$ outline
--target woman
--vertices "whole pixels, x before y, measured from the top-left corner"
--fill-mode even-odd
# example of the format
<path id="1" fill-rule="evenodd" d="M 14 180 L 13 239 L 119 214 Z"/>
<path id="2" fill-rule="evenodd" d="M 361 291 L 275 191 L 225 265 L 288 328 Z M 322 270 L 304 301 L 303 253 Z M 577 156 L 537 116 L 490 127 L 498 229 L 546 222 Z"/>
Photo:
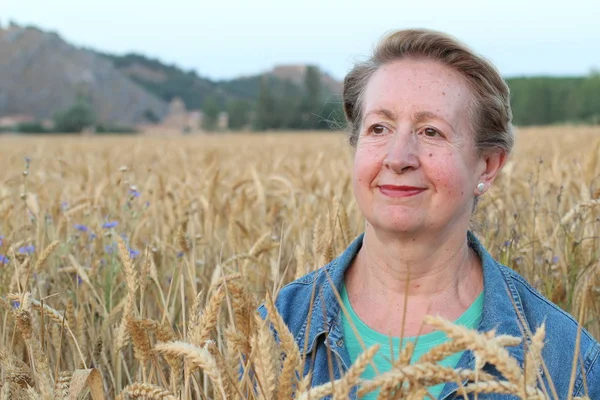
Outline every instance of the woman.
<path id="1" fill-rule="evenodd" d="M 560 399 L 567 399 L 578 323 L 530 287 L 523 278 L 494 260 L 468 228 L 478 198 L 490 188 L 514 145 L 508 87 L 493 66 L 450 37 L 428 30 L 406 30 L 392 33 L 382 40 L 370 60 L 355 66 L 344 79 L 344 112 L 351 128 L 350 142 L 355 148 L 353 186 L 355 198 L 365 219 L 365 231 L 338 257 L 322 268 L 286 286 L 278 295 L 276 305 L 306 358 L 306 372 L 313 371 L 312 385 L 316 386 L 341 377 L 365 347 L 378 343 L 383 347 L 375 358 L 375 365 L 380 373 L 390 368 L 390 352 L 398 354 L 401 338 L 418 338 L 415 350 L 416 355 L 445 340 L 445 335 L 424 324 L 424 315 L 437 315 L 481 332 L 495 329 L 497 333 L 522 337 L 521 315 L 532 332 L 546 322 L 546 339 L 543 358 Z M 586 384 L 591 399 L 600 399 L 600 345 L 584 330 L 579 343 L 581 356 L 572 395 L 583 396 Z M 474 368 L 475 360 L 469 352 L 445 359 L 443 364 L 454 368 Z M 433 387 L 430 394 L 439 399 L 462 398 L 455 383 Z M 509 348 L 511 355 L 523 365 L 525 350 L 521 346 Z M 479 395 L 483 399 L 506 399 L 506 395 Z M 376 371 L 370 366 L 361 377 L 373 377 Z M 337 297 L 338 292 L 348 313 L 343 312 Z M 486 371 L 498 375 L 494 369 L 486 367 Z"/>

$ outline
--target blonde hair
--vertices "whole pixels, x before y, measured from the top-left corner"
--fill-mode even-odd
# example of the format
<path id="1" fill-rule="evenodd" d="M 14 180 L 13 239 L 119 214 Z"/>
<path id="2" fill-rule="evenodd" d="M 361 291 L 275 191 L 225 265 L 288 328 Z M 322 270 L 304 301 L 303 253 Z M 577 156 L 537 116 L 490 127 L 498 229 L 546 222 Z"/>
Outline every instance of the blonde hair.
<path id="1" fill-rule="evenodd" d="M 509 155 L 514 144 L 509 88 L 495 67 L 489 62 L 455 39 L 443 33 L 425 29 L 410 29 L 392 32 L 384 37 L 379 43 L 370 59 L 364 62 L 356 64 L 344 79 L 343 96 L 344 113 L 350 130 L 350 145 L 356 146 L 363 117 L 362 98 L 370 78 L 382 65 L 405 58 L 434 60 L 441 63 L 457 72 L 465 78 L 473 91 L 475 103 L 470 114 L 470 118 L 476 147 L 480 153 L 490 150 L 504 150 Z"/>

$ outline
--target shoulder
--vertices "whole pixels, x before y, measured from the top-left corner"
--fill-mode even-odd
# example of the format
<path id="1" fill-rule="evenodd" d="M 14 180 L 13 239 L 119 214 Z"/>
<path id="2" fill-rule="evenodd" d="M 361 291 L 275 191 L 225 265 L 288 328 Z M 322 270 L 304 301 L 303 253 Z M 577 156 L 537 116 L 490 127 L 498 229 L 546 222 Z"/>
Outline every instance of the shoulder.
<path id="1" fill-rule="evenodd" d="M 335 292 L 339 290 L 343 282 L 345 272 L 352 262 L 361 247 L 363 235 L 361 234 L 352 241 L 346 249 L 331 261 L 318 269 L 299 278 L 286 285 L 278 292 L 275 302 L 275 306 L 290 330 L 297 338 L 304 333 L 310 315 L 312 320 L 311 331 L 315 330 L 315 324 L 321 326 L 331 320 L 336 314 L 338 307 Z M 261 305 L 259 309 L 260 314 L 264 318 L 267 312 Z"/>
<path id="2" fill-rule="evenodd" d="M 600 391 L 600 344 L 588 331 L 580 326 L 573 316 L 569 314 L 548 299 L 528 283 L 526 279 L 515 271 L 498 263 L 503 274 L 516 290 L 522 306 L 522 312 L 531 330 L 535 331 L 541 324 L 545 324 L 546 336 L 543 358 L 550 371 L 560 370 L 569 372 L 561 376 L 570 377 L 571 366 L 574 358 L 577 354 L 581 361 L 578 368 L 579 372 L 575 384 L 575 392 L 581 394 L 586 380 L 588 388 Z M 582 377 L 582 371 L 586 379 Z"/>
<path id="3" fill-rule="evenodd" d="M 326 265 L 297 279 L 285 285 L 278 293 L 275 300 L 275 306 L 293 335 L 296 336 L 302 328 L 306 321 L 307 316 L 314 305 L 316 299 L 319 291 L 318 288 L 326 282 L 326 270 L 332 267 L 331 263 Z M 262 318 L 266 318 L 266 309 L 263 304 L 259 307 L 258 311 Z"/>

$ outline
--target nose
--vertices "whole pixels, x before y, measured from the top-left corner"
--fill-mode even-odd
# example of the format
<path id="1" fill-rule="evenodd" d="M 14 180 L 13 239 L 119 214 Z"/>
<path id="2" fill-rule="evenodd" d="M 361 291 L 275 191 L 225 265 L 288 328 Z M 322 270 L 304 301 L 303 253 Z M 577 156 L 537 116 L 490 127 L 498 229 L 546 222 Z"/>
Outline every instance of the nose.
<path id="1" fill-rule="evenodd" d="M 417 169 L 420 164 L 418 153 L 418 139 L 411 129 L 403 129 L 405 130 L 395 132 L 389 144 L 384 162 L 384 166 L 394 172 L 399 174 L 411 170 Z"/>

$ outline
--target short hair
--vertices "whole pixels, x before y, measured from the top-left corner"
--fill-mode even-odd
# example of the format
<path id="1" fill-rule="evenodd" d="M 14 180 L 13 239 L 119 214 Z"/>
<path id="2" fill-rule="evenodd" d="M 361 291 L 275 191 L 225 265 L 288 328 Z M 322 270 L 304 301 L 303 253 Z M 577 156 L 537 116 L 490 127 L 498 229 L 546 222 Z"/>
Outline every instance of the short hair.
<path id="1" fill-rule="evenodd" d="M 350 133 L 349 141 L 352 146 L 356 146 L 363 119 L 363 98 L 367 84 L 374 73 L 383 65 L 402 59 L 432 60 L 439 62 L 457 72 L 467 81 L 474 95 L 474 103 L 469 116 L 477 150 L 482 153 L 488 150 L 500 149 L 510 153 L 514 144 L 514 138 L 509 88 L 496 68 L 488 61 L 475 53 L 462 43 L 450 36 L 440 32 L 424 29 L 410 29 L 391 32 L 381 39 L 372 55 L 367 61 L 356 64 L 344 79 L 343 92 L 343 106 Z"/>

